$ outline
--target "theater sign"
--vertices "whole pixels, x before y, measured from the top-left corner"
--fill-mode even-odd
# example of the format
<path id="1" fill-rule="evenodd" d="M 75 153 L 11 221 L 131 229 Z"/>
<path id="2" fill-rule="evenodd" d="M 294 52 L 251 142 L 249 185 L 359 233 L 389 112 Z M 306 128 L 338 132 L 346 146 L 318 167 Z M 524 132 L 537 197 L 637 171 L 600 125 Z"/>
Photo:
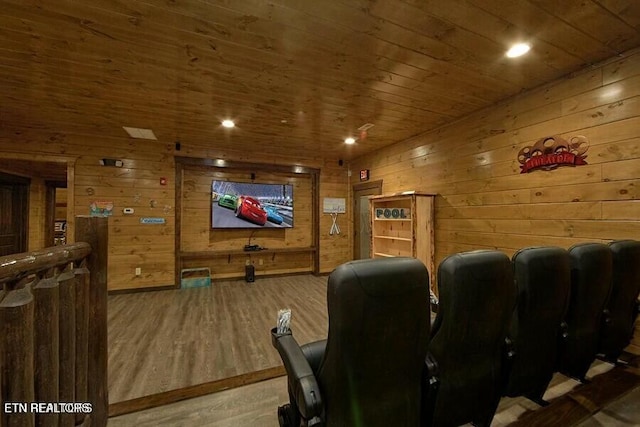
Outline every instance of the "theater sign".
<path id="1" fill-rule="evenodd" d="M 572 166 L 587 165 L 585 159 L 589 144 L 587 138 L 583 136 L 577 136 L 571 137 L 568 141 L 559 136 L 550 136 L 539 139 L 534 145 L 525 147 L 520 150 L 518 154 L 518 160 L 521 165 L 521 173 L 527 173 L 537 170 L 551 170 L 561 166 Z"/>

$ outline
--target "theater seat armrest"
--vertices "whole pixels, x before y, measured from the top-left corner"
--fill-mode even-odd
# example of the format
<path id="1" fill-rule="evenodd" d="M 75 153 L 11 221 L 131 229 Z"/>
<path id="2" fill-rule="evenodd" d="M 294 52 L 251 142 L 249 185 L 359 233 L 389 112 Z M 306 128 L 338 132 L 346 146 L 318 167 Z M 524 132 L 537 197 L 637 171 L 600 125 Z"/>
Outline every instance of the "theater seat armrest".
<path id="1" fill-rule="evenodd" d="M 321 340 L 302 345 L 301 347 L 302 351 L 310 366 L 315 375 L 317 373 L 321 363 L 323 359 L 326 348 L 327 340 Z"/>
<path id="2" fill-rule="evenodd" d="M 287 373 L 290 390 L 300 413 L 304 419 L 313 424 L 320 422 L 323 406 L 320 390 L 313 371 L 302 350 L 290 332 L 285 334 L 278 334 L 275 329 L 271 329 L 272 343 L 278 352 L 282 360 Z"/>

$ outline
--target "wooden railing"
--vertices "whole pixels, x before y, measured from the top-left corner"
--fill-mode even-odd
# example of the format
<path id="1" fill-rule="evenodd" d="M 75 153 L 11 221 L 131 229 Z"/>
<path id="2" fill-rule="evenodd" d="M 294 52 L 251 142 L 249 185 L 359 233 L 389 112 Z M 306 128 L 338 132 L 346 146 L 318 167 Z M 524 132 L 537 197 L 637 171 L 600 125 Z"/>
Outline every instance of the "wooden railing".
<path id="1" fill-rule="evenodd" d="M 75 244 L 52 247 L 37 251 L 0 257 L 0 427 L 63 426 L 106 426 L 108 406 L 107 379 L 107 293 L 106 281 L 107 261 L 107 218 L 76 217 Z"/>

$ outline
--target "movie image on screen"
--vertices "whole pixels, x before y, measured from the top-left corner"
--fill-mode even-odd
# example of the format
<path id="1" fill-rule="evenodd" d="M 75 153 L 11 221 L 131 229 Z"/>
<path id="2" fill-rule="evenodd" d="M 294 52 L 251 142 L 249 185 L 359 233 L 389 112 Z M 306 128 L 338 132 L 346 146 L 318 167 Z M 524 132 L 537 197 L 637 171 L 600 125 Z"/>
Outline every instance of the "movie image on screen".
<path id="1" fill-rule="evenodd" d="M 245 228 L 263 228 L 267 227 L 286 228 L 293 228 L 293 184 L 269 184 L 249 183 L 215 180 L 212 183 L 212 229 Z"/>

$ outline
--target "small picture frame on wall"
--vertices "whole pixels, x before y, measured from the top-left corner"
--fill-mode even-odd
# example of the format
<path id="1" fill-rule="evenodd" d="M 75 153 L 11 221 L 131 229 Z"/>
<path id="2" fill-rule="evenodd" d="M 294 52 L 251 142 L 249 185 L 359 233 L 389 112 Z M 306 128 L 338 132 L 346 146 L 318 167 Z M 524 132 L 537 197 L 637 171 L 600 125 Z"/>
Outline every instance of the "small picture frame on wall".
<path id="1" fill-rule="evenodd" d="M 89 208 L 89 212 L 90 216 L 95 217 L 105 217 L 112 216 L 113 211 L 114 207 L 114 202 L 112 201 L 100 200 L 96 200 L 91 202 Z"/>

